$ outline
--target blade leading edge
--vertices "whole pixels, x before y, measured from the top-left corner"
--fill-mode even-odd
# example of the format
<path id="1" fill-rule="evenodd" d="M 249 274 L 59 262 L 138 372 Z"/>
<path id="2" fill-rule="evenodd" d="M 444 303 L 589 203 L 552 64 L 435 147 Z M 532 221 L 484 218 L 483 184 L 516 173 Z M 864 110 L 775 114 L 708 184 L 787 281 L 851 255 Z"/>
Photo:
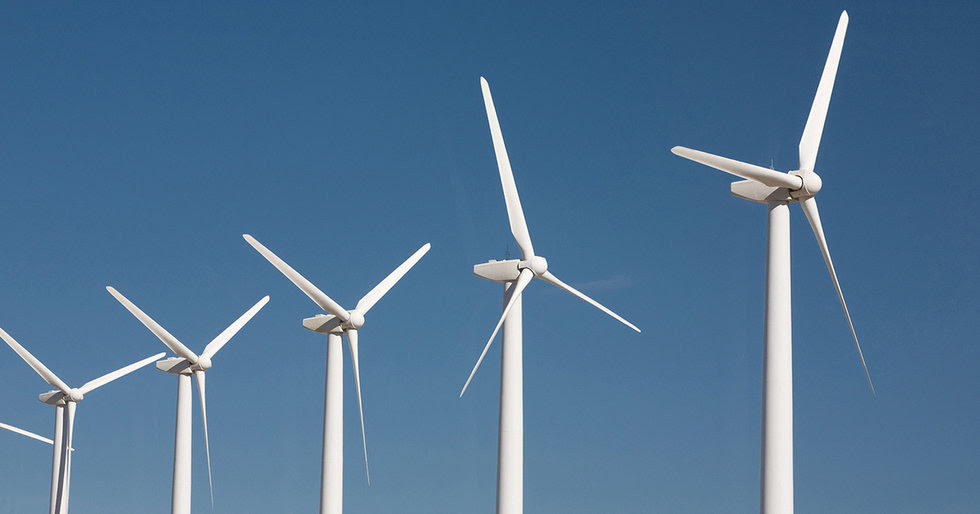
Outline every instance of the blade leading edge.
<path id="1" fill-rule="evenodd" d="M 209 489 L 211 497 L 212 509 L 214 505 L 213 496 L 213 487 L 211 467 L 210 456 L 208 431 L 207 420 L 206 395 L 206 390 L 205 371 L 198 370 L 193 372 L 197 382 L 200 398 L 205 441 L 209 481 Z"/>
<path id="2" fill-rule="evenodd" d="M 367 313 L 410 269 L 428 252 L 431 246 L 428 242 L 421 247 L 411 256 L 394 270 L 370 291 L 359 300 L 355 308 L 358 311 L 363 315 Z"/>
<path id="3" fill-rule="evenodd" d="M 359 377 L 358 339 L 357 329 L 348 329 L 346 332 L 352 361 L 352 365 L 354 373 L 355 381 L 361 425 L 363 449 L 365 462 L 365 467 L 368 485 L 370 485 L 370 476 L 368 462 L 366 443 L 366 436 L 361 395 L 361 389 Z"/>
<path id="4" fill-rule="evenodd" d="M 211 341 L 205 348 L 201 355 L 202 358 L 210 358 L 226 344 L 257 312 L 263 308 L 270 298 L 268 295 L 259 301 Z"/>
<path id="5" fill-rule="evenodd" d="M 549 271 L 547 271 L 539 277 L 571 293 L 594 306 L 637 332 L 642 332 L 639 328 L 604 306 L 572 287 L 564 283 Z"/>
<path id="6" fill-rule="evenodd" d="M 161 352 L 151 356 L 97 378 L 86 383 L 78 389 L 80 393 L 86 394 L 106 384 L 130 373 L 165 356 L 167 352 Z"/>
<path id="7" fill-rule="evenodd" d="M 118 301 L 147 328 L 163 342 L 164 344 L 178 355 L 188 360 L 193 364 L 198 361 L 198 356 L 151 318 L 132 302 L 113 287 L 111 286 L 106 286 L 107 291 Z"/>
<path id="8" fill-rule="evenodd" d="M 771 187 L 783 187 L 795 190 L 800 189 L 803 184 L 802 178 L 798 176 L 776 171 L 770 169 L 701 151 L 675 145 L 670 151 L 676 155 L 745 179 L 753 180 Z"/>
<path id="9" fill-rule="evenodd" d="M 526 268 L 521 271 L 513 287 L 509 301 L 503 310 L 502 314 L 482 352 L 464 385 L 459 396 L 461 398 L 465 392 L 469 384 L 480 366 L 496 335 L 514 304 L 534 276 L 534 274 L 530 269 Z"/>
<path id="10" fill-rule="evenodd" d="M 336 316 L 345 321 L 349 319 L 350 314 L 336 302 L 329 297 L 303 276 L 249 234 L 243 234 L 243 238 L 265 258 L 321 308 L 325 311 Z"/>
<path id="11" fill-rule="evenodd" d="M 836 76 L 842 50 L 843 43 L 849 18 L 846 11 L 842 11 L 827 59 L 801 139 L 799 146 L 799 170 L 813 171 Z"/>
<path id="12" fill-rule="evenodd" d="M 485 78 L 481 77 L 481 86 L 492 137 L 493 144 L 512 233 L 520 249 L 525 260 L 535 255 L 510 164 L 489 87 Z"/>
<path id="13" fill-rule="evenodd" d="M 829 250 L 821 223 L 816 201 L 814 197 L 808 197 L 799 202 L 804 211 L 814 233 L 835 287 L 842 306 L 854 340 L 860 359 L 873 394 L 876 398 L 876 392 L 872 381 L 845 301 L 842 292 L 830 255 Z"/>
<path id="14" fill-rule="evenodd" d="M 53 440 L 28 431 L 23 429 L 18 428 L 8 424 L 0 423 L 0 428 L 22 435 L 26 436 L 33 439 L 53 445 Z"/>

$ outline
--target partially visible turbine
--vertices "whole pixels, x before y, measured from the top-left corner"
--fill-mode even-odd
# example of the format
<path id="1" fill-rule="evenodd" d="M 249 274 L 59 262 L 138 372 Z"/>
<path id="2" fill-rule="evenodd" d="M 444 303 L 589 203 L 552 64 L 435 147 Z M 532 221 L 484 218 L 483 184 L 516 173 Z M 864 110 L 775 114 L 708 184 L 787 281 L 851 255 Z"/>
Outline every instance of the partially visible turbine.
<path id="1" fill-rule="evenodd" d="M 342 365 L 342 333 L 347 335 L 355 381 L 361 426 L 366 477 L 369 485 L 370 480 L 359 374 L 358 347 L 358 330 L 365 324 L 365 314 L 430 250 L 430 244 L 426 243 L 358 301 L 354 309 L 346 310 L 249 234 L 243 234 L 244 239 L 323 310 L 329 314 L 304 319 L 303 326 L 310 331 L 328 334 L 328 348 L 324 414 L 324 423 L 320 514 L 340 514 L 342 510 Z"/>
<path id="2" fill-rule="evenodd" d="M 620 316 L 559 279 L 549 271 L 547 259 L 535 254 L 529 233 L 487 81 L 481 76 L 481 86 L 509 220 L 511 231 L 521 251 L 522 259 L 499 261 L 494 260 L 474 266 L 474 275 L 505 284 L 503 312 L 460 392 L 463 396 L 498 332 L 503 325 L 498 466 L 497 514 L 521 513 L 523 508 L 523 438 L 522 337 L 521 294 L 535 276 L 580 298 L 636 331 L 641 330 Z"/>
<path id="3" fill-rule="evenodd" d="M 45 443 L 53 445 L 54 441 L 51 439 L 47 438 L 26 430 L 18 428 L 8 424 L 0 423 L 0 429 L 4 429 Z"/>
<path id="4" fill-rule="evenodd" d="M 201 403 L 202 419 L 204 431 L 212 508 L 214 503 L 207 422 L 205 371 L 212 367 L 211 359 L 269 300 L 269 296 L 265 296 L 210 342 L 199 356 L 194 353 L 124 296 L 111 286 L 106 286 L 107 291 L 170 349 L 179 356 L 160 361 L 156 365 L 158 369 L 178 376 L 177 425 L 175 439 L 175 452 L 172 497 L 172 514 L 188 514 L 191 510 L 191 449 L 192 445 L 190 375 L 193 374 L 196 379 Z"/>
<path id="5" fill-rule="evenodd" d="M 822 178 L 813 171 L 849 20 L 845 10 L 841 15 L 830 50 L 799 145 L 799 168 L 786 173 L 679 146 L 670 149 L 674 154 L 745 179 L 731 184 L 731 193 L 743 199 L 768 204 L 769 216 L 765 334 L 765 353 L 762 500 L 762 513 L 787 513 L 793 510 L 792 419 L 792 379 L 790 261 L 788 204 L 799 202 L 815 236 L 844 312 L 859 357 L 872 393 L 876 394 L 835 270 L 821 223 L 815 196 L 822 189 Z"/>
<path id="6" fill-rule="evenodd" d="M 76 404 L 84 399 L 84 395 L 108 383 L 134 371 L 165 355 L 161 352 L 90 381 L 78 388 L 71 388 L 6 332 L 0 328 L 0 336 L 35 372 L 56 389 L 39 395 L 39 401 L 56 407 L 55 427 L 53 443 L 52 478 L 49 506 L 49 514 L 67 514 L 70 482 L 72 438 Z"/>

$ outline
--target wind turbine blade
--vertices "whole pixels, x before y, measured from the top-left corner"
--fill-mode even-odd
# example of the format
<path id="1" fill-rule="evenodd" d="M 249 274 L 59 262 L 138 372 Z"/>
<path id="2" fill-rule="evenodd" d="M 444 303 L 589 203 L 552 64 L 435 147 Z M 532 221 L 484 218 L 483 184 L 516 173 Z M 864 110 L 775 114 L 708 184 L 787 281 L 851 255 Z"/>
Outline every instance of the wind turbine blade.
<path id="1" fill-rule="evenodd" d="M 571 293 L 599 309 L 636 331 L 641 333 L 641 330 L 631 323 L 615 313 L 579 291 L 561 281 L 549 271 L 545 271 L 540 277 L 544 280 L 553 284 Z"/>
<path id="2" fill-rule="evenodd" d="M 71 388 L 22 346 L 11 336 L 0 327 L 0 337 L 40 376 L 49 384 L 58 389 L 65 394 L 70 394 Z"/>
<path id="3" fill-rule="evenodd" d="M 814 197 L 808 197 L 799 202 L 807 218 L 816 237 L 819 246 L 837 292 L 838 297 L 842 306 L 854 340 L 860 359 L 873 394 L 876 398 L 876 392 L 872 381 L 847 307 L 835 271 L 831 258 L 819 215 L 817 204 Z"/>
<path id="4" fill-rule="evenodd" d="M 512 233 L 519 247 L 525 260 L 535 255 L 533 249 L 527 226 L 505 146 L 488 84 L 485 78 L 481 77 L 481 86 L 491 132 L 494 149 Z"/>
<path id="5" fill-rule="evenodd" d="M 53 440 L 44 437 L 28 431 L 23 429 L 18 428 L 4 423 L 0 423 L 0 428 L 5 429 L 12 432 L 23 435 L 36 440 L 49 444 L 53 444 Z"/>
<path id="6" fill-rule="evenodd" d="M 431 245 L 426 243 L 363 297 L 359 300 L 355 308 L 363 315 L 367 313 L 375 304 L 381 298 L 429 251 Z"/>
<path id="7" fill-rule="evenodd" d="M 362 433 L 363 448 L 367 481 L 370 486 L 370 477 L 367 454 L 366 441 L 366 436 L 362 404 L 361 390 L 359 376 L 358 343 L 357 329 L 350 329 L 346 331 L 351 355 L 355 381 Z"/>
<path id="8" fill-rule="evenodd" d="M 130 373 L 165 356 L 165 351 L 154 355 L 97 378 L 86 383 L 78 389 L 82 394 L 86 394 L 106 384 Z"/>
<path id="9" fill-rule="evenodd" d="M 462 397 L 489 349 L 496 335 L 517 299 L 522 293 L 535 274 L 529 269 L 525 267 L 520 273 L 518 278 L 514 284 L 509 301 L 504 308 L 501 316 L 475 365 L 462 389 L 459 397 Z"/>
<path id="10" fill-rule="evenodd" d="M 832 93 L 848 22 L 848 15 L 844 10 L 841 15 L 825 66 L 815 96 L 799 145 L 799 170 L 813 171 Z"/>
<path id="11" fill-rule="evenodd" d="M 205 371 L 198 370 L 194 372 L 198 387 L 202 412 L 202 419 L 204 432 L 209 480 L 209 489 L 211 496 L 212 509 L 214 505 L 213 498 L 213 487 L 210 457 L 209 443 L 207 423 L 206 390 Z"/>
<path id="12" fill-rule="evenodd" d="M 269 300 L 269 296 L 265 296 L 211 341 L 205 348 L 201 355 L 201 358 L 210 358 L 226 344 L 257 312 L 262 309 Z"/>
<path id="13" fill-rule="evenodd" d="M 178 355 L 188 360 L 193 364 L 199 360 L 198 356 L 151 318 L 112 286 L 106 286 L 107 291 L 115 298 L 148 329 L 155 335 L 169 348 Z"/>
<path id="14" fill-rule="evenodd" d="M 772 170 L 759 166 L 679 146 L 675 146 L 670 150 L 674 154 L 733 175 L 758 182 L 771 187 L 784 187 L 794 190 L 802 188 L 802 177 Z"/>
<path id="15" fill-rule="evenodd" d="M 323 310 L 338 317 L 344 321 L 348 320 L 350 316 L 348 312 L 309 281 L 249 234 L 243 234 L 244 239 L 283 274 L 300 289 Z"/>

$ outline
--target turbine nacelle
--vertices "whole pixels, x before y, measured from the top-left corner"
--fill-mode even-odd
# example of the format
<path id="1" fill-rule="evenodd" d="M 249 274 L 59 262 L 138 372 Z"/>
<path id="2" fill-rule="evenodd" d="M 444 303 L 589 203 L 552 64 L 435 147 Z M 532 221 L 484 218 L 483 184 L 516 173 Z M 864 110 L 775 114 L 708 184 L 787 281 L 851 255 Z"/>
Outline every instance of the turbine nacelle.
<path id="1" fill-rule="evenodd" d="M 342 325 L 343 321 L 333 315 L 318 314 L 312 317 L 303 319 L 303 327 L 311 331 L 328 334 L 331 333 L 339 335 L 343 333 Z"/>
<path id="2" fill-rule="evenodd" d="M 793 170 L 787 174 L 800 177 L 801 182 L 800 186 L 795 188 L 777 187 L 766 185 L 755 180 L 749 179 L 733 182 L 730 189 L 732 195 L 744 199 L 760 203 L 767 203 L 776 201 L 795 202 L 815 196 L 822 188 L 822 180 L 820 176 L 812 171 Z"/>
<path id="3" fill-rule="evenodd" d="M 64 406 L 67 402 L 66 395 L 62 392 L 57 390 L 53 390 L 45 393 L 40 394 L 38 397 L 40 402 L 50 405 L 60 406 Z"/>
<path id="4" fill-rule="evenodd" d="M 68 392 L 71 394 L 66 394 L 59 390 L 55 390 L 40 394 L 38 398 L 43 403 L 51 405 L 64 405 L 68 402 L 78 402 L 84 400 L 84 394 L 77 388 L 73 388 Z"/>
<path id="5" fill-rule="evenodd" d="M 156 362 L 155 366 L 158 370 L 169 373 L 178 375 L 183 374 L 193 374 L 192 363 L 188 360 L 181 357 L 172 357 Z"/>
<path id="6" fill-rule="evenodd" d="M 497 282 L 511 282 L 516 280 L 520 274 L 522 260 L 516 259 L 510 259 L 501 261 L 495 260 L 491 260 L 487 262 L 474 265 L 473 272 L 476 276 L 489 280 Z"/>

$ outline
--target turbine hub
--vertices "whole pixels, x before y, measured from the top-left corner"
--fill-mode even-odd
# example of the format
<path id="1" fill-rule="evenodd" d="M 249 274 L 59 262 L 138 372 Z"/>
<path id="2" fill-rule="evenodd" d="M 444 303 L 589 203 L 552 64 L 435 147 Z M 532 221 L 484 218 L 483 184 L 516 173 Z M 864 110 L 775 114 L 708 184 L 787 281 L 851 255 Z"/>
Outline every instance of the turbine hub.
<path id="1" fill-rule="evenodd" d="M 364 315 L 356 310 L 347 311 L 350 317 L 347 321 L 343 323 L 344 328 L 360 329 L 364 325 L 365 321 Z"/>
<path id="2" fill-rule="evenodd" d="M 800 177 L 803 183 L 800 189 L 791 192 L 791 196 L 798 198 L 799 197 L 811 197 L 821 190 L 822 186 L 822 180 L 819 175 L 812 171 L 806 171 L 798 170 L 790 173 Z"/>
<path id="3" fill-rule="evenodd" d="M 531 258 L 525 261 L 521 261 L 519 268 L 522 269 L 530 269 L 536 275 L 540 275 L 546 272 L 548 267 L 546 259 L 540 256 L 532 256 Z"/>
<path id="4" fill-rule="evenodd" d="M 197 363 L 197 367 L 202 370 L 206 370 L 212 368 L 212 363 L 210 358 L 206 357 L 200 357 Z"/>
<path id="5" fill-rule="evenodd" d="M 83 400 L 84 396 L 77 388 L 71 388 L 69 396 L 70 401 L 77 402 Z"/>

